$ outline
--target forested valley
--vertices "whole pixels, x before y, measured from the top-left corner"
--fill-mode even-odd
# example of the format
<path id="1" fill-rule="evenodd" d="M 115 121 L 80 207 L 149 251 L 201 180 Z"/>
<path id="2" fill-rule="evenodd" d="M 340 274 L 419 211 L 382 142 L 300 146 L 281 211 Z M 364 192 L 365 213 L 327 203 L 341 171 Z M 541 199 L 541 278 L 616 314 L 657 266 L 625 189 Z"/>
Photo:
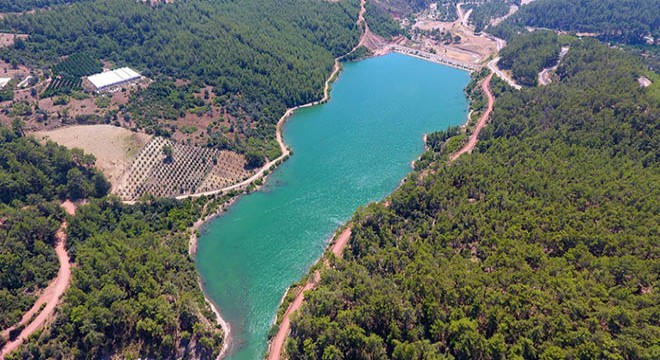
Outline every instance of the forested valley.
<path id="1" fill-rule="evenodd" d="M 247 0 L 235 1 L 190 0 L 152 6 L 131 0 L 94 0 L 30 14 L 8 16 L 0 21 L 0 27 L 16 32 L 31 34 L 27 40 L 18 42 L 11 48 L 0 49 L 0 57 L 9 62 L 39 67 L 51 66 L 59 62 L 60 57 L 82 52 L 115 64 L 134 67 L 146 76 L 159 81 L 190 80 L 198 87 L 211 86 L 217 101 L 227 115 L 246 124 L 232 132 L 220 126 L 208 129 L 207 137 L 225 138 L 208 144 L 222 143 L 231 148 L 238 137 L 245 144 L 231 149 L 243 152 L 253 151 L 271 156 L 280 154 L 275 139 L 275 124 L 286 108 L 321 99 L 325 80 L 333 69 L 334 59 L 349 52 L 357 43 L 360 33 L 356 21 L 359 8 L 359 0 L 344 0 L 335 2 L 310 0 L 296 1 Z M 179 90 L 161 94 L 162 100 L 178 96 Z M 141 123 L 153 129 L 157 125 Z"/>
<path id="2" fill-rule="evenodd" d="M 496 99 L 494 112 L 473 153 L 449 164 L 447 151 L 454 138 L 439 133 L 428 137 L 433 143 L 417 169 L 387 201 L 360 209 L 353 219 L 351 239 L 342 259 L 331 258 L 332 267 L 321 271 L 320 286 L 305 294 L 305 303 L 293 321 L 287 351 L 291 359 L 641 359 L 660 358 L 660 292 L 660 201 L 660 99 L 636 81 L 646 71 L 636 58 L 591 39 L 574 42 L 558 70 L 560 81 L 544 87 L 515 91 L 497 79 L 492 85 Z M 469 86 L 474 111 L 480 111 L 484 103 L 478 86 Z M 511 57 L 529 56 L 526 52 L 513 51 Z"/>

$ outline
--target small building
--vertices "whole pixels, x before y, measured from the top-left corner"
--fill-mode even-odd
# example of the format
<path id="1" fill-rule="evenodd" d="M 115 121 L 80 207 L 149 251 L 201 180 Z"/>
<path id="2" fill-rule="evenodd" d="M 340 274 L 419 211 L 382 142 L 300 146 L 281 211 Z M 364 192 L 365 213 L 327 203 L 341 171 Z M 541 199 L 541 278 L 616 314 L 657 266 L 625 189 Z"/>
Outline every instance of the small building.
<path id="1" fill-rule="evenodd" d="M 13 78 L 0 78 L 0 89 L 4 88 L 12 79 Z"/>
<path id="2" fill-rule="evenodd" d="M 29 86 L 35 85 L 38 81 L 38 78 L 35 76 L 29 75 L 20 82 L 17 86 L 19 88 L 25 88 Z"/>
<path id="3" fill-rule="evenodd" d="M 96 91 L 108 91 L 119 87 L 119 86 L 137 81 L 141 79 L 141 75 L 135 71 L 127 67 L 125 67 L 89 76 L 86 80 L 94 87 Z"/>

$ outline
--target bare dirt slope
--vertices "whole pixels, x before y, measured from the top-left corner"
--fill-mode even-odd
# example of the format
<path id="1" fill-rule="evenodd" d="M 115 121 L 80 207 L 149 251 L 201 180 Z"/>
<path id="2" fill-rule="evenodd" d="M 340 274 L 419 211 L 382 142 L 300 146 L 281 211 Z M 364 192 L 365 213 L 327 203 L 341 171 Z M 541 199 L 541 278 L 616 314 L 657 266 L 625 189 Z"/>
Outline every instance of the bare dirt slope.
<path id="1" fill-rule="evenodd" d="M 50 131 L 41 131 L 33 133 L 36 138 L 43 141 L 50 140 L 69 148 L 79 148 L 95 156 L 97 160 L 96 165 L 103 172 L 114 187 L 120 176 L 126 171 L 141 149 L 151 140 L 152 136 L 142 133 L 136 133 L 124 128 L 107 125 L 81 125 L 55 129 Z"/>

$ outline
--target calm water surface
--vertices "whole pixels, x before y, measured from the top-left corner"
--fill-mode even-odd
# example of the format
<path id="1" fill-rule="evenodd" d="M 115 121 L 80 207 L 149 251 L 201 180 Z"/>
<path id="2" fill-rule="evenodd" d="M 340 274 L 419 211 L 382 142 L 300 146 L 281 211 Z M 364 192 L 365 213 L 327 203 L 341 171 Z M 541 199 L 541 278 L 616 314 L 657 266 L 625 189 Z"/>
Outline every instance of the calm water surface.
<path id="1" fill-rule="evenodd" d="M 237 360 L 257 360 L 262 358 L 267 348 L 266 338 L 280 300 L 288 286 L 299 280 L 322 253 L 328 240 L 339 226 L 350 218 L 357 207 L 385 198 L 411 170 L 410 163 L 423 152 L 422 134 L 464 123 L 468 104 L 463 91 L 469 80 L 469 74 L 463 71 L 397 54 L 390 55 L 347 64 L 333 87 L 331 100 L 327 104 L 297 111 L 284 127 L 284 139 L 294 151 L 293 156 L 272 174 L 262 190 L 241 198 L 227 213 L 209 223 L 200 238 L 196 261 L 207 293 L 230 324 L 233 338 L 229 358 Z"/>

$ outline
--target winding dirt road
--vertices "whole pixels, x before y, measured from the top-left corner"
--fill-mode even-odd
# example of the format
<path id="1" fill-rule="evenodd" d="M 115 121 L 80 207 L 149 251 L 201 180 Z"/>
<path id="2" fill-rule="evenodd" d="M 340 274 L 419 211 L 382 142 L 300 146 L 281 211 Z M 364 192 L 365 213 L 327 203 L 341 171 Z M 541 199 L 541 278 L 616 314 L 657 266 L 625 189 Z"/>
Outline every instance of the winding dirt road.
<path id="1" fill-rule="evenodd" d="M 565 55 L 567 54 L 570 48 L 564 45 L 559 53 L 557 63 L 553 67 L 545 68 L 539 73 L 538 78 L 538 86 L 545 86 L 552 82 L 551 78 L 550 73 L 556 71 Z"/>
<path id="2" fill-rule="evenodd" d="M 485 125 L 489 117 L 492 112 L 494 104 L 494 98 L 490 90 L 490 82 L 493 76 L 493 72 L 484 79 L 481 85 L 482 89 L 487 96 L 488 100 L 487 110 L 483 114 L 479 120 L 467 144 L 457 152 L 450 157 L 450 161 L 453 162 L 454 161 L 463 154 L 471 152 L 474 148 L 478 140 L 478 136 Z"/>
<path id="3" fill-rule="evenodd" d="M 496 74 L 509 85 L 518 90 L 522 90 L 522 86 L 518 84 L 509 76 L 501 70 L 498 68 L 497 64 L 501 58 L 499 56 L 489 61 L 487 65 L 490 70 Z"/>
<path id="4" fill-rule="evenodd" d="M 56 234 L 57 240 L 57 244 L 55 248 L 59 263 L 59 268 L 57 277 L 52 281 L 38 299 L 30 310 L 23 315 L 19 325 L 26 325 L 19 335 L 14 340 L 7 343 L 0 353 L 0 359 L 4 359 L 6 355 L 17 349 L 29 336 L 39 329 L 52 317 L 61 296 L 68 287 L 70 283 L 71 273 L 71 263 L 65 247 L 67 237 L 65 231 L 67 224 L 65 219 Z M 73 215 L 76 209 L 75 204 L 67 200 L 60 205 L 69 215 Z M 42 311 L 28 324 L 27 324 L 41 308 L 45 304 Z M 13 327 L 7 330 L 1 335 L 6 336 Z"/>

